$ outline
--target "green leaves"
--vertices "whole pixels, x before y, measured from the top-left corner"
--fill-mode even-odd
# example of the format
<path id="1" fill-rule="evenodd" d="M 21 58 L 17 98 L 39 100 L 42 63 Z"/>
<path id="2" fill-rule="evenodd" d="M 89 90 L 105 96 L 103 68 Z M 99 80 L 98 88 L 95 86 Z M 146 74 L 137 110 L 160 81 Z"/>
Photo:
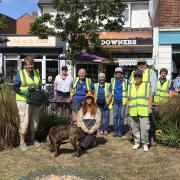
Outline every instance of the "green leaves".
<path id="1" fill-rule="evenodd" d="M 83 49 L 94 51 L 100 46 L 100 42 L 96 34 L 100 31 L 121 31 L 123 23 L 122 18 L 123 18 L 122 13 L 125 10 L 126 6 L 121 0 L 65 0 L 52 0 L 52 7 L 57 10 L 57 15 L 53 16 L 49 14 L 45 14 L 37 19 L 31 26 L 30 31 L 32 35 L 36 35 L 42 38 L 46 38 L 50 35 L 54 35 L 60 38 L 65 41 L 69 44 L 68 54 L 72 58 Z M 104 54 L 106 57 L 107 53 Z"/>

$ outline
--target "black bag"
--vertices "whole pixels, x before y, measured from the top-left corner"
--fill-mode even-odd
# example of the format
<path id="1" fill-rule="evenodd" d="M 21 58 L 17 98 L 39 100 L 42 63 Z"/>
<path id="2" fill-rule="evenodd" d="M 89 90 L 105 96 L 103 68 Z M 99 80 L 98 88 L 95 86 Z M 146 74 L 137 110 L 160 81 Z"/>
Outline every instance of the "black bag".
<path id="1" fill-rule="evenodd" d="M 48 105 L 49 103 L 48 97 L 45 91 L 41 90 L 36 90 L 34 91 L 30 94 L 29 100 L 28 98 L 27 102 L 28 104 L 38 106 L 44 105 Z"/>

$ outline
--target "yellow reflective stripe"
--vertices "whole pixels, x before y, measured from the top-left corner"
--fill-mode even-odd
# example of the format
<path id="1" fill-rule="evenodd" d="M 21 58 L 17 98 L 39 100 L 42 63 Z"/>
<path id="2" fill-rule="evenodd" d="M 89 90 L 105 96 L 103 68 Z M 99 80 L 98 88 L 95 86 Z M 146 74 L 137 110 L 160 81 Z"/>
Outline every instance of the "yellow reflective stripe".
<path id="1" fill-rule="evenodd" d="M 98 91 L 99 83 L 95 83 L 94 86 L 94 88 L 96 96 L 98 96 Z"/>

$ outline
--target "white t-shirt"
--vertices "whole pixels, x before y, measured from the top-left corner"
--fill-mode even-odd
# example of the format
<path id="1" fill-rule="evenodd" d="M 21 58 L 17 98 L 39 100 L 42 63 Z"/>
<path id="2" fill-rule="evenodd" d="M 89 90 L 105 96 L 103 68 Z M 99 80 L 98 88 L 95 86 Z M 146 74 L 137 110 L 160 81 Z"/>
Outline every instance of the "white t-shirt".
<path id="1" fill-rule="evenodd" d="M 70 88 L 72 84 L 72 76 L 70 75 L 67 76 L 66 79 L 63 80 L 60 75 L 57 75 L 55 79 L 55 82 L 56 90 L 59 91 L 66 93 L 66 92 L 70 92 Z"/>

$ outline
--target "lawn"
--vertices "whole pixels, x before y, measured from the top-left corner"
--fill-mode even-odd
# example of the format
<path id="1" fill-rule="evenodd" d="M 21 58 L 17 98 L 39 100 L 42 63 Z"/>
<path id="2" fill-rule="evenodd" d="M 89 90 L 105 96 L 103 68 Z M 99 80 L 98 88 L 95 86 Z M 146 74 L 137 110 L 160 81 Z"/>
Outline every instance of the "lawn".
<path id="1" fill-rule="evenodd" d="M 27 174 L 28 172 L 36 170 L 48 166 L 64 166 L 76 168 L 82 170 L 89 171 L 94 171 L 101 174 L 109 180 L 132 180 L 136 179 L 141 180 L 156 179 L 171 180 L 180 179 L 180 150 L 175 149 L 161 146 L 151 148 L 149 152 L 145 152 L 141 149 L 134 151 L 131 148 L 132 146 L 129 141 L 125 138 L 114 137 L 113 138 L 111 134 L 107 136 L 98 136 L 98 143 L 97 147 L 91 149 L 84 153 L 81 157 L 77 158 L 71 157 L 72 149 L 71 145 L 67 143 L 61 146 L 61 154 L 58 158 L 54 158 L 52 153 L 49 152 L 47 144 L 43 144 L 39 147 L 30 146 L 28 150 L 23 152 L 17 148 L 0 152 L 0 180 L 12 180 Z"/>

